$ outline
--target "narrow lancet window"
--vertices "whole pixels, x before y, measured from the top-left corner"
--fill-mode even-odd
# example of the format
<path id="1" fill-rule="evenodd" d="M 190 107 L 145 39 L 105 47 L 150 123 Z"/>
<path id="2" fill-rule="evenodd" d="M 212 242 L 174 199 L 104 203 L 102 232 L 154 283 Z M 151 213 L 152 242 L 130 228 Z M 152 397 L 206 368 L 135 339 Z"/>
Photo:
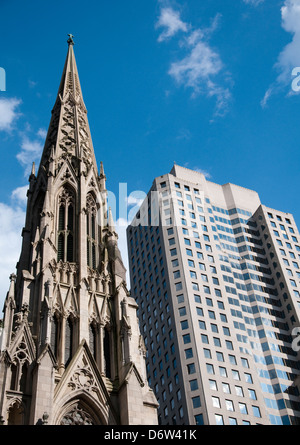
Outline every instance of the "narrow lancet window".
<path id="1" fill-rule="evenodd" d="M 95 359 L 96 359 L 96 330 L 94 325 L 92 324 L 90 324 L 89 329 L 89 344 L 90 350 Z"/>
<path id="2" fill-rule="evenodd" d="M 59 198 L 58 222 L 57 247 L 57 257 L 58 261 L 62 260 L 64 262 L 75 262 L 75 246 L 74 248 L 75 238 L 74 234 L 75 226 L 74 195 L 69 188 L 64 188 Z"/>
<path id="3" fill-rule="evenodd" d="M 87 222 L 86 220 L 87 226 L 87 265 L 93 269 L 97 269 L 97 236 L 96 215 L 97 209 L 95 200 L 91 194 L 87 195 Z"/>
<path id="4" fill-rule="evenodd" d="M 65 339 L 65 365 L 67 366 L 70 361 L 72 357 L 73 336 L 73 325 L 72 321 L 69 316 L 66 322 Z"/>
<path id="5" fill-rule="evenodd" d="M 107 329 L 104 329 L 104 346 L 103 344 L 104 350 L 105 369 L 105 373 L 106 377 L 111 378 L 111 363 L 110 344 L 110 335 Z"/>
<path id="6" fill-rule="evenodd" d="M 56 358 L 57 358 L 58 350 L 58 320 L 56 316 L 54 316 L 51 325 L 51 337 L 50 344 L 53 352 Z"/>

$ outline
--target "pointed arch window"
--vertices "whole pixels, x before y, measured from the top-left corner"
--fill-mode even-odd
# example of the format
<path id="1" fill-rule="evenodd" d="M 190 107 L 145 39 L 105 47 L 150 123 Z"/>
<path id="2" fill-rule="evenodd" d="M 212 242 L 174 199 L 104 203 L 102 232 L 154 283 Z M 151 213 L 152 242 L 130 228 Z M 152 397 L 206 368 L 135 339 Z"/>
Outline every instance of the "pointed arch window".
<path id="1" fill-rule="evenodd" d="M 92 354 L 95 359 L 96 359 L 96 338 L 97 333 L 96 332 L 96 328 L 92 322 L 89 326 L 89 346 Z"/>
<path id="2" fill-rule="evenodd" d="M 59 198 L 58 217 L 57 249 L 57 260 L 60 261 L 61 260 L 65 262 L 75 262 L 75 238 L 74 234 L 75 230 L 75 204 L 74 193 L 68 188 L 64 188 Z"/>
<path id="3" fill-rule="evenodd" d="M 72 357 L 73 349 L 73 321 L 70 316 L 66 321 L 65 338 L 65 365 L 67 366 L 69 363 Z"/>
<path id="4" fill-rule="evenodd" d="M 55 314 L 53 317 L 51 325 L 51 337 L 50 344 L 54 354 L 57 359 L 58 355 L 58 341 L 59 323 L 57 315 Z"/>
<path id="5" fill-rule="evenodd" d="M 21 371 L 20 384 L 20 391 L 22 392 L 26 392 L 27 387 L 28 371 L 28 363 L 26 362 L 24 363 L 23 363 Z"/>
<path id="6" fill-rule="evenodd" d="M 87 213 L 86 217 L 87 235 L 87 265 L 93 269 L 97 269 L 97 244 L 98 246 L 97 239 L 97 228 L 96 219 L 97 209 L 96 202 L 92 194 L 88 194 L 87 199 Z"/>
<path id="7" fill-rule="evenodd" d="M 103 348 L 104 352 L 105 369 L 105 373 L 106 377 L 111 378 L 111 361 L 110 342 L 110 333 L 106 327 L 104 330 Z"/>
<path id="8" fill-rule="evenodd" d="M 11 369 L 11 380 L 10 389 L 13 390 L 17 390 L 17 384 L 18 368 L 16 364 L 12 364 Z"/>

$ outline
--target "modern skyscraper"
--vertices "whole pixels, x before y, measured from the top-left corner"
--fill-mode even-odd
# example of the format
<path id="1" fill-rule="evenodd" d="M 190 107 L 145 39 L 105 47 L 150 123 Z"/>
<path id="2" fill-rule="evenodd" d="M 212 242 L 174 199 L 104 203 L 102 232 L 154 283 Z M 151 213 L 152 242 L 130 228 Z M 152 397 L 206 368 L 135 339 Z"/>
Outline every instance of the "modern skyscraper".
<path id="1" fill-rule="evenodd" d="M 149 382 L 159 402 L 159 423 L 164 424 L 208 424 L 212 425 L 273 424 L 299 424 L 300 416 L 299 390 L 295 381 L 300 372 L 297 338 L 294 329 L 300 326 L 300 236 L 292 215 L 263 206 L 256 192 L 233 184 L 218 185 L 207 180 L 203 174 L 175 165 L 169 173 L 155 178 L 147 197 L 127 230 L 132 295 L 139 305 L 139 319 L 147 350 L 147 372 Z"/>
<path id="2" fill-rule="evenodd" d="M 145 363 L 145 348 L 136 317 L 137 306 L 127 290 L 125 276 L 126 271 L 118 248 L 118 240 L 111 214 L 107 209 L 106 179 L 102 163 L 98 171 L 87 118 L 87 111 L 83 100 L 73 48 L 73 39 L 70 34 L 68 52 L 37 175 L 33 166 L 29 180 L 28 199 L 25 226 L 22 233 L 23 241 L 16 274 L 11 274 L 11 283 L 4 307 L 4 322 L 0 339 L 0 409 L 1 423 L 12 425 L 26 424 L 74 425 L 89 424 L 118 425 L 157 424 L 157 401 L 147 382 Z"/>

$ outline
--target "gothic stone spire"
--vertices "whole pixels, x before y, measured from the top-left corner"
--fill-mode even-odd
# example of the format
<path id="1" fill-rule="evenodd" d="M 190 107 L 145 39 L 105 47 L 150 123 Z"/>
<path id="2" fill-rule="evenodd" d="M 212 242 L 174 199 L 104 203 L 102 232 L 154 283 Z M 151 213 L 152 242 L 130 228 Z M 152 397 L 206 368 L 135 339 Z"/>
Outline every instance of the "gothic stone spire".
<path id="1" fill-rule="evenodd" d="M 51 151 L 53 150 L 57 169 L 61 163 L 61 159 L 70 158 L 75 165 L 75 159 L 83 161 L 83 165 L 81 165 L 81 170 L 87 172 L 91 165 L 97 172 L 97 166 L 87 116 L 87 110 L 83 98 L 74 51 L 74 42 L 72 34 L 69 34 L 67 55 L 57 95 L 56 101 L 52 111 L 52 116 L 47 135 L 41 161 L 40 168 L 44 169 L 48 172 L 51 161 Z"/>
<path id="2" fill-rule="evenodd" d="M 127 289 L 125 279 L 126 273 L 118 247 L 118 240 L 111 213 L 107 216 L 107 195 L 103 165 L 98 172 L 75 60 L 73 35 L 69 35 L 67 56 L 37 176 L 34 165 L 29 180 L 27 209 L 21 253 L 6 301 L 3 331 L 5 336 L 0 345 L 0 415 L 6 424 L 34 424 L 47 422 L 51 424 L 110 424 L 157 423 L 157 402 L 148 385 L 140 332 L 137 317 L 137 306 Z"/>

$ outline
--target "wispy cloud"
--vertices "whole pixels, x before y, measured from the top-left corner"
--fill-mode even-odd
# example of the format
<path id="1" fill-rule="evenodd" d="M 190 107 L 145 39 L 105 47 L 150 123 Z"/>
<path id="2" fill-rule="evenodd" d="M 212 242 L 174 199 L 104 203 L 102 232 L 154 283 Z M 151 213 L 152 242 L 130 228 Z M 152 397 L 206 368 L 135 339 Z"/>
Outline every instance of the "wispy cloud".
<path id="1" fill-rule="evenodd" d="M 29 174 L 32 166 L 32 162 L 38 162 L 40 158 L 42 153 L 44 140 L 47 132 L 43 129 L 39 129 L 34 138 L 31 138 L 26 134 L 22 136 L 21 150 L 16 156 L 21 165 L 24 167 L 24 174 L 25 176 Z"/>
<path id="2" fill-rule="evenodd" d="M 21 114 L 18 110 L 19 105 L 21 104 L 21 100 L 16 98 L 0 98 L 0 131 L 11 131 L 13 126 L 18 118 Z"/>
<path id="3" fill-rule="evenodd" d="M 278 60 L 276 66 L 279 69 L 280 73 L 278 77 L 278 81 L 285 83 L 290 82 L 291 77 L 291 73 L 294 67 L 300 65 L 300 0 L 285 0 L 284 6 L 281 8 L 282 24 L 283 29 L 293 35 L 292 41 L 288 45 L 287 44 L 279 55 Z"/>
<path id="4" fill-rule="evenodd" d="M 11 197 L 14 203 L 16 203 L 16 204 L 24 207 L 27 203 L 27 195 L 28 185 L 24 185 L 26 186 L 21 186 L 14 189 L 11 195 Z"/>
<path id="5" fill-rule="evenodd" d="M 184 56 L 171 63 L 168 73 L 176 82 L 178 86 L 192 89 L 192 97 L 194 98 L 200 95 L 206 95 L 209 97 L 214 97 L 216 101 L 216 115 L 226 114 L 231 96 L 229 88 L 224 85 L 225 78 L 220 79 L 225 67 L 218 52 L 209 43 L 209 38 L 218 27 L 220 22 L 221 15 L 217 14 L 212 21 L 209 27 L 201 29 L 193 29 L 192 25 L 181 21 L 179 12 L 169 8 L 162 8 L 157 24 L 166 28 L 164 32 L 160 36 L 158 40 L 162 41 L 166 39 L 161 36 L 172 37 L 180 30 L 185 32 L 185 36 L 179 42 L 179 47 Z M 171 22 L 170 17 L 175 19 Z M 169 23 L 173 23 L 172 27 Z M 170 18 L 167 21 L 166 17 Z"/>
<path id="6" fill-rule="evenodd" d="M 184 165 L 184 167 L 192 170 L 202 174 L 207 178 L 205 179 L 209 179 L 211 178 L 211 174 L 208 171 L 201 168 L 197 166 L 192 166 L 192 168 L 189 164 L 189 162 L 186 162 Z"/>
<path id="7" fill-rule="evenodd" d="M 43 128 L 40 128 L 37 133 L 37 135 L 43 139 L 45 139 L 47 134 L 47 130 Z"/>
<path id="8" fill-rule="evenodd" d="M 281 24 L 283 29 L 292 35 L 292 40 L 283 49 L 278 56 L 277 61 L 274 67 L 278 73 L 276 80 L 273 83 L 267 90 L 261 103 L 262 107 L 266 106 L 268 101 L 272 95 L 289 87 L 288 95 L 296 94 L 291 90 L 292 78 L 292 72 L 294 68 L 300 66 L 300 0 L 285 0 L 284 4 L 281 8 L 281 17 L 282 21 Z"/>
<path id="9" fill-rule="evenodd" d="M 207 179 L 211 179 L 211 174 L 205 170 L 202 169 L 198 167 L 193 167 L 193 170 L 197 171 L 199 173 L 203 174 L 206 178 Z"/>
<path id="10" fill-rule="evenodd" d="M 249 4 L 254 6 L 258 6 L 260 4 L 264 2 L 264 0 L 243 0 L 244 3 Z"/>
<path id="11" fill-rule="evenodd" d="M 267 106 L 267 103 L 273 92 L 273 87 L 269 87 L 260 103 L 263 109 L 264 108 Z"/>
<path id="12" fill-rule="evenodd" d="M 21 145 L 21 150 L 16 156 L 21 165 L 24 167 L 24 174 L 25 176 L 29 174 L 31 169 L 32 163 L 33 162 L 40 158 L 42 151 L 43 146 L 39 140 L 31 140 L 26 136 L 24 136 Z"/>
<path id="13" fill-rule="evenodd" d="M 161 10 L 161 14 L 156 24 L 156 28 L 164 28 L 164 29 L 158 38 L 158 41 L 163 41 L 173 36 L 179 31 L 188 32 L 189 25 L 180 19 L 180 13 L 174 10 L 170 7 L 166 7 Z"/>

